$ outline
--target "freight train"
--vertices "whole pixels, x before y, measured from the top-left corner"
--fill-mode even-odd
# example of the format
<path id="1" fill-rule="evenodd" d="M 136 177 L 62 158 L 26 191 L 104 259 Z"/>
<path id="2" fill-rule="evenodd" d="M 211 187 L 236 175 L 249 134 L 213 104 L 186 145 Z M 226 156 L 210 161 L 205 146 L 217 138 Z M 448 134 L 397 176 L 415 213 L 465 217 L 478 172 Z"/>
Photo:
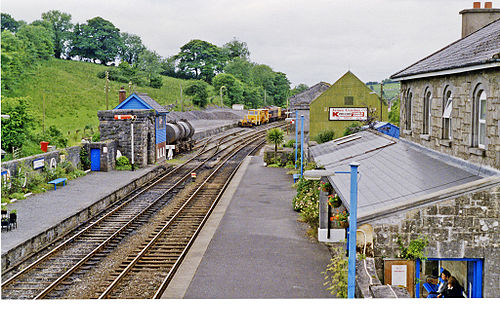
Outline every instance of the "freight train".
<path id="1" fill-rule="evenodd" d="M 242 127 L 250 127 L 257 126 L 271 122 L 285 119 L 285 112 L 282 111 L 281 107 L 273 107 L 275 106 L 267 108 L 261 109 L 252 109 L 248 110 L 248 114 L 244 118 L 238 122 L 238 125 Z"/>
<path id="2" fill-rule="evenodd" d="M 166 122 L 166 145 L 175 145 L 175 149 L 176 153 L 183 151 L 188 151 L 192 149 L 193 145 L 193 141 L 191 139 L 195 132 L 194 127 L 190 123 L 190 122 L 184 119 L 182 119 L 176 122 Z"/>

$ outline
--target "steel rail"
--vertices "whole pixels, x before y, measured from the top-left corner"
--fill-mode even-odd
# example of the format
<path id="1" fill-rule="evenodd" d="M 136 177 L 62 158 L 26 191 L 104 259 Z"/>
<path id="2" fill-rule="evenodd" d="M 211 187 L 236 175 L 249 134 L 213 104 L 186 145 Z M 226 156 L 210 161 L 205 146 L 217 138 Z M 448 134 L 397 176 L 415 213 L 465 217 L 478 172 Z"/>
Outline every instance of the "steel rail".
<path id="1" fill-rule="evenodd" d="M 77 270 L 91 258 L 93 257 L 102 250 L 113 240 L 128 228 L 144 214 L 154 205 L 163 198 L 174 188 L 183 182 L 189 177 L 191 173 L 203 166 L 206 162 L 218 153 L 222 139 L 220 139 L 216 151 L 201 164 L 188 172 L 170 188 L 157 198 L 150 204 L 142 210 L 120 228 L 116 231 L 79 261 L 70 268 L 62 275 L 60 276 L 34 298 L 35 299 L 40 299 L 45 297 L 59 285 L 63 281 Z M 239 138 L 237 139 L 241 140 L 244 138 Z"/>
<path id="2" fill-rule="evenodd" d="M 204 154 L 212 150 L 216 150 L 212 155 L 207 158 L 196 167 L 185 173 L 181 180 L 182 181 L 189 177 L 190 173 L 193 172 L 199 168 L 208 160 L 217 154 L 220 144 L 225 143 L 232 140 L 231 139 L 225 142 L 223 141 L 230 136 L 234 136 L 234 134 L 230 134 L 217 138 L 209 138 L 205 143 L 202 150 L 194 156 L 182 164 L 178 166 L 152 182 L 138 192 L 137 192 L 124 201 L 119 205 L 83 229 L 79 232 L 60 244 L 44 255 L 3 282 L 1 286 L 3 289 L 13 282 L 19 277 L 37 266 L 59 251 L 65 246 L 74 241 L 91 229 L 95 227 L 104 220 L 149 190 L 154 186 L 163 181 L 168 177 L 187 165 L 195 159 Z M 212 141 L 218 141 L 218 144 L 214 147 L 207 149 L 208 144 Z M 179 181 L 165 192 L 164 194 L 168 193 L 179 184 Z M 104 210 L 111 206 L 111 205 L 104 209 Z"/>
<path id="3" fill-rule="evenodd" d="M 99 297 L 99 299 L 107 298 L 112 291 L 132 269 L 136 264 L 144 255 L 156 242 L 172 224 L 185 208 L 198 194 L 204 187 L 218 172 L 232 157 L 238 153 L 247 146 L 250 142 L 245 142 L 241 147 L 236 147 L 231 155 L 225 158 L 219 165 L 204 181 L 186 201 L 170 219 L 165 225 L 153 238 L 136 256 L 119 275 L 108 287 Z M 250 141 L 253 142 L 258 140 L 262 140 L 262 137 L 258 137 Z M 211 205 L 210 212 L 213 210 Z M 204 220 L 207 216 L 205 214 Z"/>

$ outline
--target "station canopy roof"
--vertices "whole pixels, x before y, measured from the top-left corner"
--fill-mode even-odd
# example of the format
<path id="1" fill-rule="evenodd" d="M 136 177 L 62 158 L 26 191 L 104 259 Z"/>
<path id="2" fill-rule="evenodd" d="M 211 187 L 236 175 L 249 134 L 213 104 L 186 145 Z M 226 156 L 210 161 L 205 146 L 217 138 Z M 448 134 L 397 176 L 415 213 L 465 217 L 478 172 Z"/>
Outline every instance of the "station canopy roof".
<path id="1" fill-rule="evenodd" d="M 388 207 L 414 201 L 427 195 L 491 177 L 497 178 L 500 174 L 497 170 L 481 168 L 450 156 L 435 152 L 405 140 L 397 139 L 370 130 L 366 130 L 319 145 L 310 148 L 311 155 L 317 164 L 330 171 L 350 171 L 350 163 L 355 162 L 361 163 L 358 170 L 358 217 L 382 210 Z M 350 199 L 350 174 L 337 174 L 328 177 L 335 190 L 348 209 Z"/>

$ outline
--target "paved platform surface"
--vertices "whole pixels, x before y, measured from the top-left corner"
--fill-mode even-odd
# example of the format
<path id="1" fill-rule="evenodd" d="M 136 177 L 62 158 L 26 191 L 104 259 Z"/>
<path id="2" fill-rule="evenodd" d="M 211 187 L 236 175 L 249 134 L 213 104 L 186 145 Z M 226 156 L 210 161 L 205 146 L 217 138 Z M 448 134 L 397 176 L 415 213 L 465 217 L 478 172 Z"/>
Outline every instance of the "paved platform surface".
<path id="1" fill-rule="evenodd" d="M 102 198 L 110 194 L 152 170 L 155 166 L 150 166 L 132 171 L 91 172 L 84 176 L 67 182 L 65 186 L 58 185 L 56 190 L 51 190 L 44 193 L 35 194 L 23 200 L 8 205 L 8 211 L 16 209 L 18 217 L 18 225 L 17 229 L 1 233 L 1 253 L 3 254 L 44 231 L 58 224 L 65 219 L 77 213 Z"/>
<path id="2" fill-rule="evenodd" d="M 235 298 L 332 298 L 323 285 L 324 280 L 321 273 L 329 262 L 330 255 L 325 246 L 306 237 L 306 225 L 297 221 L 298 214 L 293 211 L 291 201 L 296 192 L 292 185 L 292 176 L 286 174 L 286 169 L 270 168 L 264 167 L 261 155 L 247 158 L 190 251 L 162 298 L 230 299 Z"/>

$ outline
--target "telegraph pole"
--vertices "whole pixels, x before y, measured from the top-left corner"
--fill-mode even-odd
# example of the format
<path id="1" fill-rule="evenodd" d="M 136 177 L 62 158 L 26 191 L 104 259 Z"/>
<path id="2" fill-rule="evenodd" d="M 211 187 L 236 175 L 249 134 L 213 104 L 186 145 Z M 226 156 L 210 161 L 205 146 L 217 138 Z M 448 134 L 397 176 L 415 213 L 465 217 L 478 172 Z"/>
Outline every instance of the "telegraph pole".
<path id="1" fill-rule="evenodd" d="M 109 88 L 109 75 L 108 71 L 106 71 L 106 74 L 105 89 L 106 106 L 106 110 L 109 110 L 108 96 Z"/>
<path id="2" fill-rule="evenodd" d="M 45 91 L 43 94 L 43 128 L 42 126 L 43 130 L 43 136 L 45 139 Z"/>
<path id="3" fill-rule="evenodd" d="M 181 113 L 183 110 L 183 95 L 182 84 L 179 83 L 180 88 L 180 92 L 181 106 Z"/>
<path id="4" fill-rule="evenodd" d="M 380 119 L 381 123 L 383 121 L 382 116 L 383 100 L 383 83 L 381 80 L 380 87 L 380 102 L 381 106 L 380 111 Z"/>

